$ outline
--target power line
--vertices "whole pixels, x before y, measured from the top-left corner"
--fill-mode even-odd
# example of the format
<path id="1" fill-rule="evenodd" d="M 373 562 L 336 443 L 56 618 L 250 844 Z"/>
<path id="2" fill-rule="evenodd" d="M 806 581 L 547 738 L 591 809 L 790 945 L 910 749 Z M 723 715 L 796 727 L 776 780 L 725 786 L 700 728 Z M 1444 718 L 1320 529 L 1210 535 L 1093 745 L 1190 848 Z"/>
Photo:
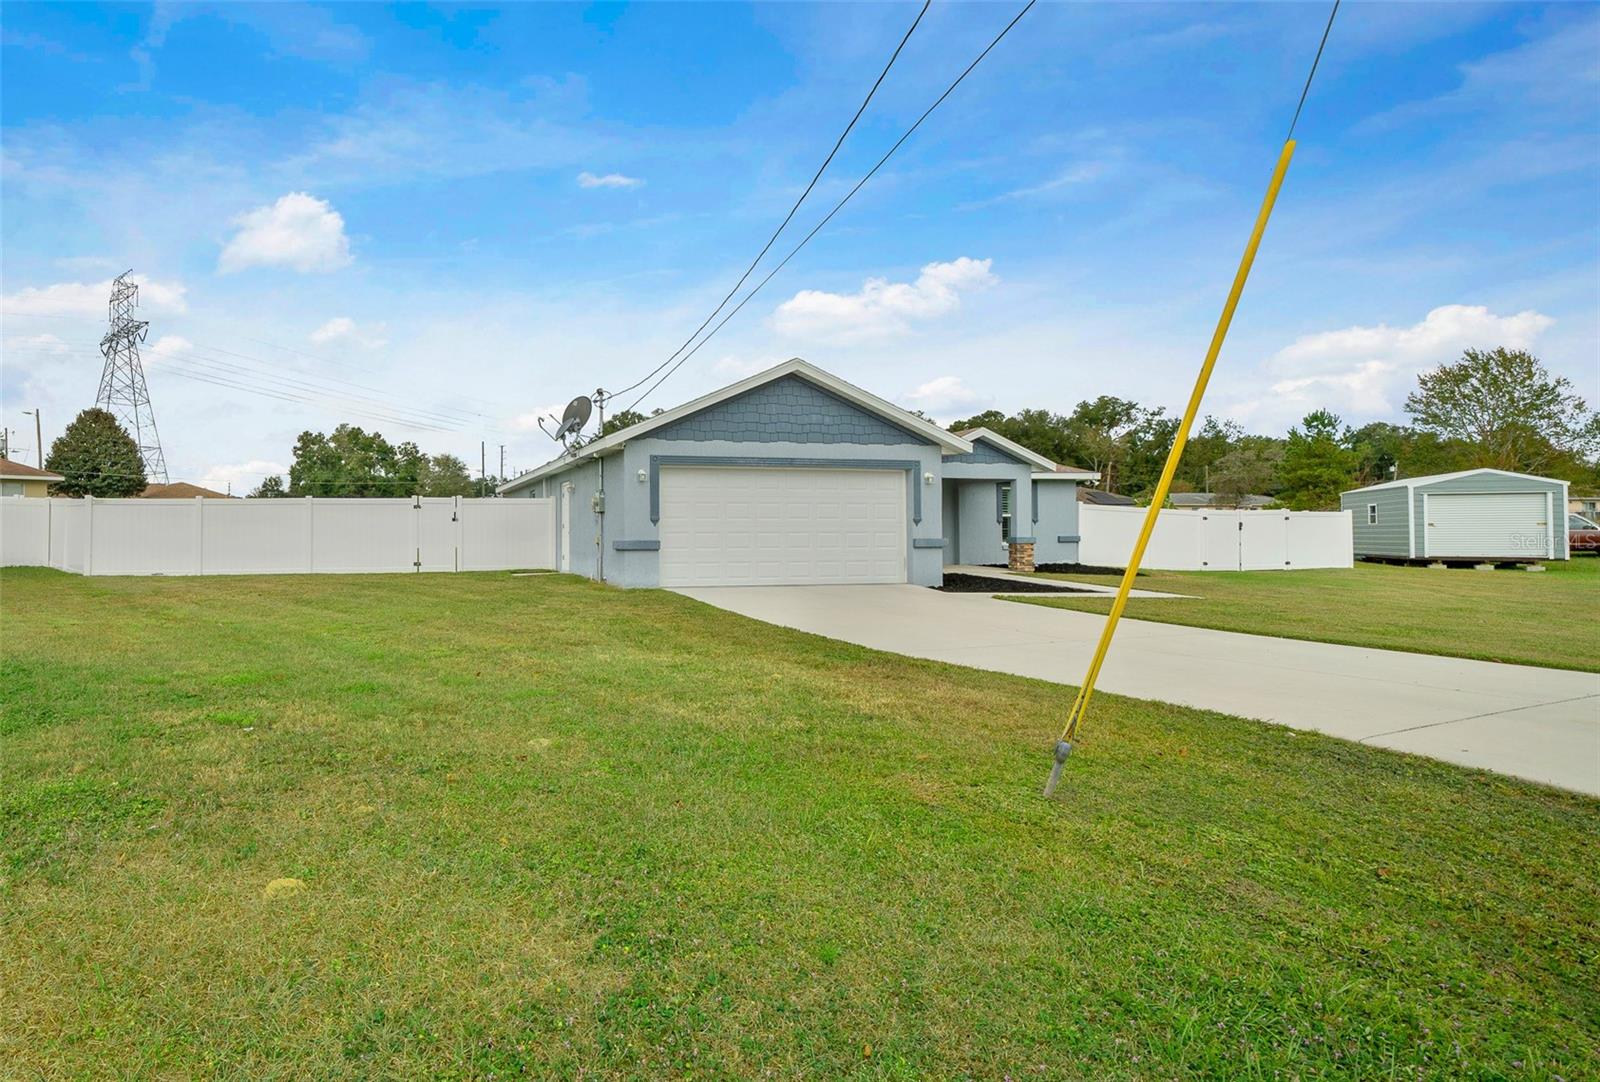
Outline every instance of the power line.
<path id="1" fill-rule="evenodd" d="M 781 262 L 770 272 L 693 348 L 668 369 L 627 408 L 634 409 L 697 352 L 795 256 L 832 219 L 899 149 L 922 124 L 950 95 L 1031 9 L 1038 0 L 1029 1 L 989 44 L 900 137 L 878 161 Z"/>
<path id="2" fill-rule="evenodd" d="M 1307 77 L 1298 103 L 1285 139 L 1291 139 L 1305 103 L 1340 5 L 1340 0 L 1335 0 Z"/>
<path id="3" fill-rule="evenodd" d="M 648 381 L 681 354 L 722 310 L 743 285 L 794 217 L 838 152 L 846 138 L 863 114 L 931 5 L 932 0 L 926 0 L 917 16 L 900 41 L 864 99 L 807 185 L 780 224 L 737 281 L 715 308 L 685 341 L 663 361 L 638 381 L 610 394 L 614 396 L 628 393 Z"/>

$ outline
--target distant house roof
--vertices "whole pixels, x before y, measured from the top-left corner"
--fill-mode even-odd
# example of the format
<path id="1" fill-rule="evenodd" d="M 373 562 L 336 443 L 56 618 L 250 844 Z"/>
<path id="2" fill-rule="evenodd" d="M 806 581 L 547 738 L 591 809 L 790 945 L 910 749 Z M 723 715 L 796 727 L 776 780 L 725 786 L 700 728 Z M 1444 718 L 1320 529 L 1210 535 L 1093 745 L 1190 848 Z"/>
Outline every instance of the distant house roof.
<path id="1" fill-rule="evenodd" d="M 1109 506 L 1132 506 L 1136 503 L 1131 497 L 1102 490 L 1079 486 L 1077 490 L 1077 498 L 1080 503 Z"/>
<path id="2" fill-rule="evenodd" d="M 191 483 L 181 482 L 148 485 L 140 495 L 141 498 L 192 498 L 196 497 L 226 499 L 231 498 L 228 494 L 211 490 Z"/>
<path id="3" fill-rule="evenodd" d="M 1372 485 L 1346 491 L 1351 492 L 1361 492 L 1397 488 L 1411 488 L 1473 475 L 1488 474 L 1565 485 L 1569 483 L 1558 479 L 1489 468 L 1478 468 L 1439 474 L 1410 477 Z"/>
<path id="4" fill-rule="evenodd" d="M 1265 507 L 1275 502 L 1272 497 L 1251 494 L 1242 496 L 1235 499 L 1222 497 L 1214 493 L 1173 493 L 1169 495 L 1169 504 L 1175 508 L 1206 508 L 1227 507 L 1249 509 L 1255 509 Z"/>
<path id="5" fill-rule="evenodd" d="M 12 460 L 0 458 L 0 478 L 19 480 L 33 480 L 53 482 L 59 482 L 65 479 L 62 475 L 23 464 Z"/>

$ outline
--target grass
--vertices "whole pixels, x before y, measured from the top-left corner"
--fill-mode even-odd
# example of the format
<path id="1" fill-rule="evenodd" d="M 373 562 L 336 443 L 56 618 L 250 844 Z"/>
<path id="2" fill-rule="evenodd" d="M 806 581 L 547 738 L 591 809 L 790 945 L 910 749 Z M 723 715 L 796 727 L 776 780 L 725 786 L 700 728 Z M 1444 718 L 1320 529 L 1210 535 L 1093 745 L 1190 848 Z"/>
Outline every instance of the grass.
<path id="1" fill-rule="evenodd" d="M 28 568 L 0 576 L 3 642 L 0 1063 L 17 1076 L 327 1078 L 503 1076 L 981 1078 L 1593 1077 L 1600 1072 L 1600 801 L 1217 714 L 1106 696 L 1057 803 L 1037 796 L 1067 692 L 1058 686 L 909 660 L 751 622 L 664 592 L 616 592 L 573 577 L 466 575 L 92 580 Z"/>
<path id="2" fill-rule="evenodd" d="M 1548 564 L 1544 574 L 1515 570 L 1478 572 L 1469 568 L 1445 570 L 1363 563 L 1351 569 L 1217 573 L 1161 571 L 1141 572 L 1136 585 L 1140 589 L 1191 595 L 1186 599 L 1129 599 L 1126 618 L 1316 641 L 1596 672 L 1600 672 L 1600 651 L 1591 613 L 1595 597 L 1600 597 L 1600 559 L 1582 557 Z M 1014 595 L 1006 600 L 1092 612 L 1108 612 L 1110 599 Z M 1120 575 L 1040 576 L 1117 585 Z"/>

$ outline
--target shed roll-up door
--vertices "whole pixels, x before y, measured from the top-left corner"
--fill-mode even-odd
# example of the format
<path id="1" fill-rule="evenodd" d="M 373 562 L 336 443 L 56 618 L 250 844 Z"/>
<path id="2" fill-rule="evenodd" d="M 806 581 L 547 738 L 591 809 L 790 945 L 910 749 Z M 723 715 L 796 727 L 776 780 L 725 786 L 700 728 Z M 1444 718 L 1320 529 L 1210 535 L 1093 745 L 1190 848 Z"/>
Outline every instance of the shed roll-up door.
<path id="1" fill-rule="evenodd" d="M 906 582 L 907 476 L 903 470 L 815 469 L 764 467 L 664 467 L 660 474 L 660 581 L 663 586 L 843 584 Z"/>
<path id="2" fill-rule="evenodd" d="M 1549 502 L 1545 492 L 1427 494 L 1425 501 L 1425 555 L 1429 557 L 1488 557 L 1545 558 L 1550 556 Z"/>

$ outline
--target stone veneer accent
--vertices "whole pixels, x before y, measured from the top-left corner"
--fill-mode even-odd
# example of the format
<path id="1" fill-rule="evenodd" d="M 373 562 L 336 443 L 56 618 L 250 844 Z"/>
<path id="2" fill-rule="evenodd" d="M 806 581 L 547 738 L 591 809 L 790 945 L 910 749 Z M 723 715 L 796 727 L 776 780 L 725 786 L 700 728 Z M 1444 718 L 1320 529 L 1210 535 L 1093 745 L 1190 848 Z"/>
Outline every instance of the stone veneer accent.
<path id="1" fill-rule="evenodd" d="M 1008 569 L 1015 572 L 1031 572 L 1035 571 L 1034 552 L 1034 542 L 1011 542 L 1009 546 Z"/>

